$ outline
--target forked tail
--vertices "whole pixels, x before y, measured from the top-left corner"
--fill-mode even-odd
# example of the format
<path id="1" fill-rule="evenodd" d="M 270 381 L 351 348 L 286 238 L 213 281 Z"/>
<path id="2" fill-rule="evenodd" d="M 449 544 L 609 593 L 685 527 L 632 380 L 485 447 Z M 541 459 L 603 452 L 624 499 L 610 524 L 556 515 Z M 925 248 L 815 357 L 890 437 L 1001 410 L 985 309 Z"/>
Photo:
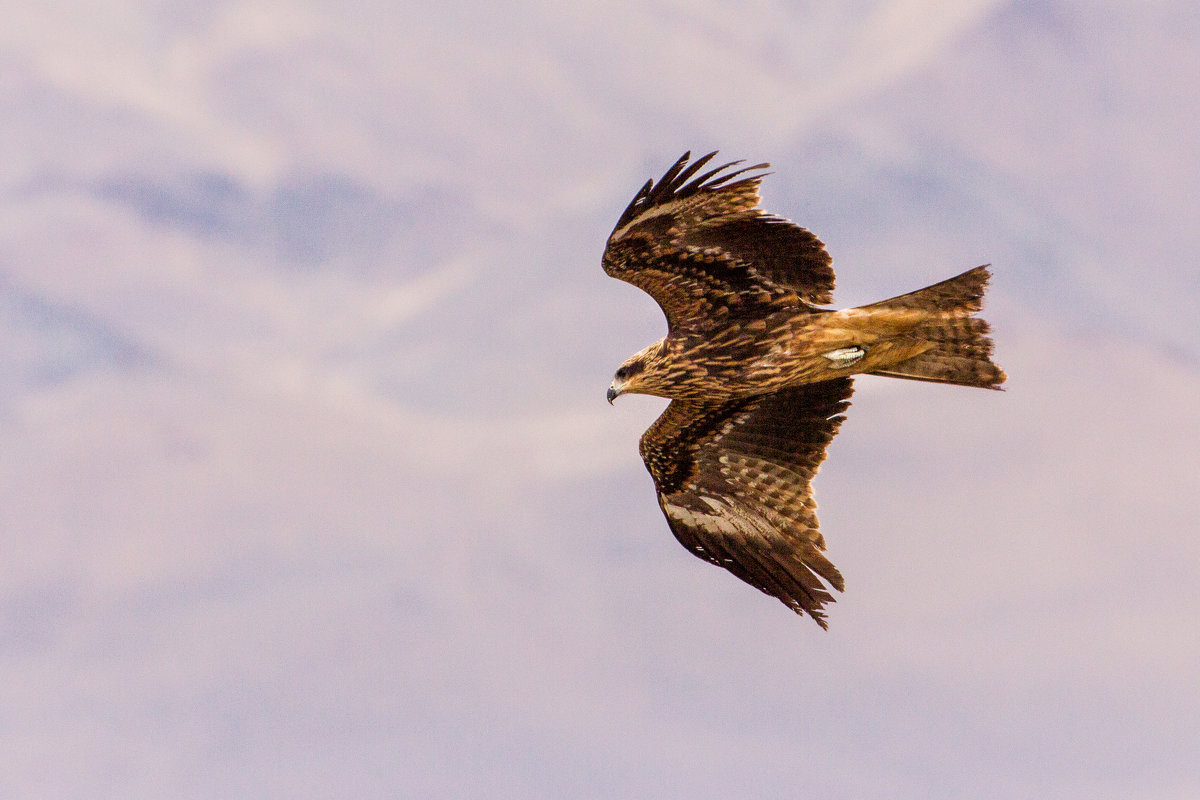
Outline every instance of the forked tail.
<path id="1" fill-rule="evenodd" d="M 923 289 L 873 304 L 866 308 L 911 309 L 929 312 L 930 318 L 905 333 L 932 345 L 919 355 L 872 373 L 901 378 L 997 389 L 1007 376 L 991 359 L 993 344 L 988 335 L 990 329 L 987 321 L 972 316 L 981 310 L 983 297 L 990 275 L 988 266 L 984 265 Z"/>

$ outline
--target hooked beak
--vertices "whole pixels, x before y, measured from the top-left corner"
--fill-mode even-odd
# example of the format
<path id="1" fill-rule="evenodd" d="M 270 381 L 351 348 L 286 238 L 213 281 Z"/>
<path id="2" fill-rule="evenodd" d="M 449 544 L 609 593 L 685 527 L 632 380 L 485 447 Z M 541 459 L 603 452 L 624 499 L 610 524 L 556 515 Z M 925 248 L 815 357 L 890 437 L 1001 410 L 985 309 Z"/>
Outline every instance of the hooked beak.
<path id="1" fill-rule="evenodd" d="M 615 382 L 608 388 L 606 396 L 609 403 L 611 406 L 613 402 L 620 393 L 616 387 Z"/>

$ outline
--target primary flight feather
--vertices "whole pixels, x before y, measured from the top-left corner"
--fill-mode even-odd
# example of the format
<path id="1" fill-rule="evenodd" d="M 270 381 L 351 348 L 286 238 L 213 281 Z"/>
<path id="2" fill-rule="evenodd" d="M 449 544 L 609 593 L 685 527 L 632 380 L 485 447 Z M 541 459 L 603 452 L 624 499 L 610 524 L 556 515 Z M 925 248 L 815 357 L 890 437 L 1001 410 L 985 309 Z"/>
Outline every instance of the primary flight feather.
<path id="1" fill-rule="evenodd" d="M 610 402 L 623 393 L 644 393 L 673 400 L 640 441 L 640 452 L 655 483 L 659 504 L 675 537 L 692 553 L 722 567 L 825 627 L 823 608 L 843 586 L 842 576 L 825 555 L 810 484 L 843 417 L 853 390 L 851 375 L 864 373 L 997 389 L 1006 376 L 992 361 L 988 324 L 977 316 L 989 275 L 986 265 L 921 290 L 860 308 L 831 310 L 834 275 L 825 246 L 806 229 L 760 210 L 758 191 L 767 163 L 743 168 L 738 161 L 706 170 L 715 152 L 691 162 L 687 152 L 658 181 L 647 182 L 624 211 L 609 238 L 603 258 L 604 272 L 649 292 L 664 311 L 668 324 L 667 336 L 632 356 L 618 369 L 607 393 Z"/>

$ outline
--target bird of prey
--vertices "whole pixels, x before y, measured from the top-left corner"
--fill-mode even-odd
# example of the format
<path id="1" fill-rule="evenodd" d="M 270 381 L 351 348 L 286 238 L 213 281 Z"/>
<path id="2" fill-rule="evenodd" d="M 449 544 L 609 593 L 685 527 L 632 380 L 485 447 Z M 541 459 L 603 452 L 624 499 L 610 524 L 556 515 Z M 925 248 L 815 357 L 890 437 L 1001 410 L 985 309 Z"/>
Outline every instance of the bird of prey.
<path id="1" fill-rule="evenodd" d="M 648 180 L 619 218 L 602 256 L 605 273 L 647 291 L 664 310 L 668 335 L 627 359 L 616 372 L 607 394 L 610 403 L 620 394 L 639 393 L 669 398 L 672 402 L 640 439 L 640 453 L 654 481 L 660 506 L 674 535 L 685 548 L 827 627 L 823 608 L 844 585 L 842 575 L 825 556 L 810 484 L 850 402 L 853 375 L 862 373 L 995 389 L 1006 377 L 992 361 L 988 324 L 977 316 L 989 276 L 986 264 L 910 294 L 843 311 L 819 307 L 831 303 L 835 277 L 824 245 L 809 231 L 759 208 L 759 188 L 767 163 L 742 168 L 739 161 L 707 169 L 716 152 L 693 161 L 686 152 L 657 182 Z"/>

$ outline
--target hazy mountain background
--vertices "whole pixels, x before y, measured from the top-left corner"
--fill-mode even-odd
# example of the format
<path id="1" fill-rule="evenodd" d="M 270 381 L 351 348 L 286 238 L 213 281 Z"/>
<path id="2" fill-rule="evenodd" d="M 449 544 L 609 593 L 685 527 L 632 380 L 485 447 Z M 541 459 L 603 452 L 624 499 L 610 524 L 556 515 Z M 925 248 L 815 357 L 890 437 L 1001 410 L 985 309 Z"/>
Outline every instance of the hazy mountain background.
<path id="1" fill-rule="evenodd" d="M 1200 541 L 1200 325 L 1200 12 L 1194 3 L 943 0 L 580 3 L 72 2 L 9 1 L 0 41 L 0 794 L 13 797 L 896 798 L 1181 798 L 1200 794 Z M 1001 394 L 866 378 L 816 485 L 831 557 L 848 578 L 827 633 L 683 551 L 665 528 L 635 443 L 664 403 L 644 397 L 603 402 L 612 370 L 666 328 L 652 300 L 600 272 L 603 241 L 635 189 L 683 152 L 719 149 L 730 158 L 772 161 L 766 206 L 817 231 L 834 255 L 843 307 L 905 292 L 987 261 L 995 265 L 987 312 L 1010 383 Z"/>

